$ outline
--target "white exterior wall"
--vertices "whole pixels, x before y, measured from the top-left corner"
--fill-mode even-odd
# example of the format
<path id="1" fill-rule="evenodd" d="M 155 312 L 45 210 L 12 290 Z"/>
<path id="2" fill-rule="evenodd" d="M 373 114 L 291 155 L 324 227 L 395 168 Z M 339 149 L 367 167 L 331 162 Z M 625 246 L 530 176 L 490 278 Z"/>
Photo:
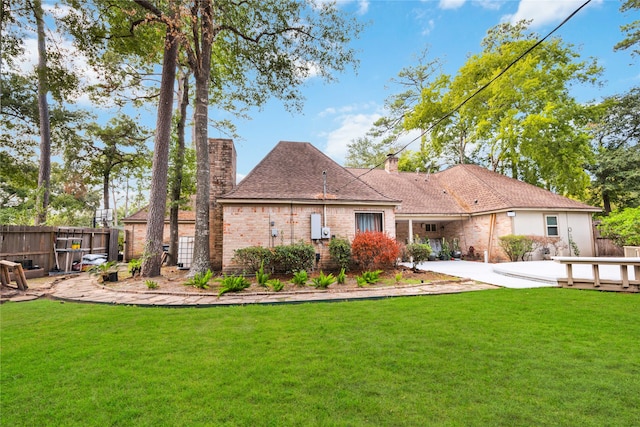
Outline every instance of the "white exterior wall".
<path id="1" fill-rule="evenodd" d="M 570 238 L 577 244 L 580 252 L 580 256 L 594 256 L 593 244 L 594 244 L 591 218 L 592 214 L 588 212 L 530 211 L 515 211 L 516 216 L 512 217 L 514 234 L 521 235 L 529 235 L 546 236 L 546 215 L 555 215 L 558 220 L 558 231 L 560 239 L 568 246 Z M 560 255 L 569 256 L 569 249 L 567 248 Z M 540 253 L 536 253 L 533 259 L 541 259 L 542 255 Z"/>

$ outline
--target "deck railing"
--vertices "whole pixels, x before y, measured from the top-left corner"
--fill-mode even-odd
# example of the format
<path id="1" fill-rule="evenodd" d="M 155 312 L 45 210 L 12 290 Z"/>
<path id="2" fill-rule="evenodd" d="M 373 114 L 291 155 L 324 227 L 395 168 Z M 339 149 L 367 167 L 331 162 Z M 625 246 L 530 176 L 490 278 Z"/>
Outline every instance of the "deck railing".
<path id="1" fill-rule="evenodd" d="M 570 287 L 582 289 L 594 289 L 633 292 L 640 292 L 640 257 L 551 257 L 554 261 L 566 265 L 567 277 L 558 279 L 558 283 L 564 287 Z M 620 278 L 605 277 L 601 277 L 600 266 L 619 266 Z M 573 265 L 591 265 L 592 277 L 575 277 Z M 630 280 L 629 267 L 633 268 L 633 274 L 634 278 Z"/>

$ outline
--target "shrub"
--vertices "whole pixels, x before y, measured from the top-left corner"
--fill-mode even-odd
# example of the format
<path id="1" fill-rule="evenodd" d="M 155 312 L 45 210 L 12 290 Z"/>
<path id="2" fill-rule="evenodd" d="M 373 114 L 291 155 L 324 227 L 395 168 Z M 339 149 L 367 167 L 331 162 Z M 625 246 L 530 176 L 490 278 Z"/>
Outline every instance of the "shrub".
<path id="1" fill-rule="evenodd" d="M 528 253 L 533 251 L 534 243 L 530 237 L 523 235 L 514 235 L 512 234 L 499 237 L 499 245 L 507 255 L 512 262 L 520 260 L 524 260 L 524 256 Z"/>
<path id="2" fill-rule="evenodd" d="M 302 271 L 295 272 L 292 279 L 292 283 L 293 283 L 298 286 L 305 286 L 307 281 L 308 281 L 308 275 L 306 271 L 304 270 L 300 270 Z"/>
<path id="3" fill-rule="evenodd" d="M 400 247 L 398 243 L 384 233 L 379 232 L 368 231 L 357 233 L 351 246 L 352 257 L 355 263 L 357 263 L 362 270 L 370 270 L 380 268 L 382 269 L 392 267 L 400 254 Z"/>
<path id="4" fill-rule="evenodd" d="M 267 282 L 269 279 L 269 275 L 268 273 L 264 273 L 264 262 L 260 265 L 260 269 L 255 273 L 256 280 L 258 284 L 262 286 L 266 286 Z"/>
<path id="5" fill-rule="evenodd" d="M 284 287 L 284 283 L 282 282 L 278 279 L 272 279 L 267 281 L 266 285 L 271 289 L 276 292 L 277 292 L 281 291 Z"/>
<path id="6" fill-rule="evenodd" d="M 395 280 L 396 284 L 402 281 L 403 277 L 403 276 L 402 272 L 400 272 L 395 274 Z"/>
<path id="7" fill-rule="evenodd" d="M 128 262 L 129 272 L 133 278 L 136 274 L 140 275 L 141 272 L 142 262 L 140 259 L 133 259 Z"/>
<path id="8" fill-rule="evenodd" d="M 250 283 L 245 277 L 233 275 L 229 276 L 225 275 L 221 282 L 221 288 L 218 294 L 220 296 L 228 292 L 238 292 L 243 290 L 249 287 Z"/>
<path id="9" fill-rule="evenodd" d="M 380 279 L 380 275 L 382 272 L 382 270 L 376 270 L 374 271 L 366 271 L 362 272 L 361 276 L 358 277 L 362 280 L 357 280 L 359 286 L 361 282 L 368 285 L 377 283 Z"/>
<path id="10" fill-rule="evenodd" d="M 618 246 L 640 246 L 640 207 L 636 208 L 626 208 L 621 211 L 613 212 L 603 219 L 598 227 L 603 237 L 611 238 Z"/>
<path id="11" fill-rule="evenodd" d="M 257 271 L 260 267 L 265 265 L 270 266 L 273 259 L 273 254 L 271 249 L 260 246 L 252 246 L 249 247 L 238 249 L 234 251 L 233 261 L 238 263 L 245 267 L 251 271 Z"/>
<path id="12" fill-rule="evenodd" d="M 336 278 L 338 284 L 344 284 L 346 280 L 346 277 L 345 268 L 341 268 L 341 269 Z"/>
<path id="13" fill-rule="evenodd" d="M 335 277 L 331 273 L 327 275 L 326 275 L 321 271 L 320 270 L 320 275 L 316 278 L 312 279 L 313 286 L 319 289 L 325 289 L 333 283 L 335 282 Z"/>
<path id="14" fill-rule="evenodd" d="M 429 257 L 432 251 L 430 245 L 421 243 L 413 243 L 406 246 L 407 255 L 413 258 L 413 268 L 415 269 L 418 263 L 428 260 Z"/>
<path id="15" fill-rule="evenodd" d="M 208 289 L 208 283 L 212 276 L 211 270 L 207 270 L 206 274 L 201 272 L 197 273 L 184 284 L 188 286 L 193 286 L 200 289 Z"/>
<path id="16" fill-rule="evenodd" d="M 273 264 L 276 270 L 277 271 L 286 273 L 296 271 L 312 269 L 315 261 L 315 250 L 313 245 L 301 242 L 295 244 L 276 246 L 273 253 Z"/>
<path id="17" fill-rule="evenodd" d="M 341 238 L 332 238 L 329 244 L 329 253 L 332 260 L 337 263 L 340 268 L 345 270 L 348 269 L 351 263 L 351 245 L 347 239 Z"/>
<path id="18" fill-rule="evenodd" d="M 158 283 L 152 280 L 146 280 L 145 283 L 148 289 L 155 289 L 159 288 L 159 287 Z"/>

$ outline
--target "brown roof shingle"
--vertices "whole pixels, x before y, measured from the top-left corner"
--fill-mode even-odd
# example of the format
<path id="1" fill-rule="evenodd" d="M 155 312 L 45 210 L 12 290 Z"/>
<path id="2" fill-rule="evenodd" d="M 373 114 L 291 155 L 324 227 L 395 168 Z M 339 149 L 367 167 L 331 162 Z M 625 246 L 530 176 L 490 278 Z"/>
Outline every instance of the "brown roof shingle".
<path id="1" fill-rule="evenodd" d="M 324 194 L 323 172 L 326 172 L 326 199 L 344 202 L 362 202 L 390 204 L 397 204 L 400 200 L 382 194 L 363 181 L 357 179 L 354 175 L 327 156 L 310 143 L 281 141 L 273 149 L 238 185 L 235 189 L 218 199 L 224 202 L 233 200 L 270 201 L 279 200 L 310 201 L 323 200 Z"/>
<path id="2" fill-rule="evenodd" d="M 599 209 L 492 171 L 476 165 L 463 164 L 454 166 L 440 172 L 428 175 L 405 172 L 389 173 L 381 169 L 376 169 L 363 175 L 366 169 L 350 169 L 354 174 L 384 194 L 392 194 L 403 201 L 397 214 L 457 215 L 516 209 L 549 209 L 586 211 L 595 212 Z"/>

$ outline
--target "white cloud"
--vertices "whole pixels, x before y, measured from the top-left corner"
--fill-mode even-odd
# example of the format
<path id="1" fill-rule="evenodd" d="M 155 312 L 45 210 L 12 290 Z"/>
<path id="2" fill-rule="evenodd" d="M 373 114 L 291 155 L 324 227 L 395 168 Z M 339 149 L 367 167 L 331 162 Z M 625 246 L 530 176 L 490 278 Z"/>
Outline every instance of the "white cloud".
<path id="1" fill-rule="evenodd" d="M 339 163 L 343 164 L 348 150 L 348 144 L 359 137 L 363 137 L 370 129 L 373 123 L 382 116 L 378 113 L 371 113 L 369 114 L 360 113 L 356 114 L 342 114 L 337 120 L 339 126 L 335 129 L 321 136 L 326 137 L 325 153 Z"/>
<path id="2" fill-rule="evenodd" d="M 359 0 L 358 3 L 358 14 L 363 15 L 367 13 L 368 12 L 369 4 L 370 4 L 369 0 Z"/>
<path id="3" fill-rule="evenodd" d="M 508 22 L 515 23 L 521 20 L 533 20 L 531 27 L 533 28 L 542 26 L 551 23 L 559 22 L 568 16 L 582 4 L 585 0 L 551 0 L 547 1 L 533 0 L 520 0 L 518 10 L 513 14 L 503 16 L 502 20 Z M 597 4 L 602 3 L 603 0 L 597 0 L 593 3 Z"/>
<path id="4" fill-rule="evenodd" d="M 442 9 L 458 9 L 464 5 L 466 1 L 467 0 L 440 0 L 439 4 L 439 8 Z"/>

